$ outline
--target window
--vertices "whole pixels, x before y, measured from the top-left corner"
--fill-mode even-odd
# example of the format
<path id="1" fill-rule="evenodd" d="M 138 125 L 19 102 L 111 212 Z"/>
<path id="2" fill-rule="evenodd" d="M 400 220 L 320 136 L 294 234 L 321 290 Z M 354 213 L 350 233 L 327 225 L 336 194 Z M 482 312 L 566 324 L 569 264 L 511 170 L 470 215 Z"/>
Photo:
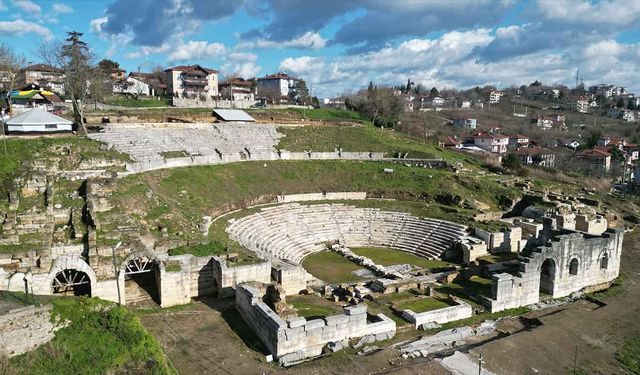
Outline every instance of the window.
<path id="1" fill-rule="evenodd" d="M 575 258 L 571 260 L 569 266 L 569 273 L 572 275 L 577 275 L 578 273 L 578 267 L 579 263 L 577 259 L 575 259 Z"/>
<path id="2" fill-rule="evenodd" d="M 57 129 L 57 124 L 45 124 L 45 129 Z"/>
<path id="3" fill-rule="evenodd" d="M 603 269 L 607 269 L 608 267 L 608 256 L 605 252 L 600 262 L 600 268 Z"/>

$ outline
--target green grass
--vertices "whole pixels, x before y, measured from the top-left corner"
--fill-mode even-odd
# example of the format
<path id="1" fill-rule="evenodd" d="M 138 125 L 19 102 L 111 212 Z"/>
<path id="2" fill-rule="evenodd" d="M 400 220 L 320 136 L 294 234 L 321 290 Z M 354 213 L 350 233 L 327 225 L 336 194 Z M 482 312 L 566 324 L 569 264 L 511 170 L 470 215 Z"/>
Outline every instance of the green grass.
<path id="1" fill-rule="evenodd" d="M 226 249 L 223 243 L 217 241 L 213 241 L 207 243 L 188 245 L 175 248 L 168 251 L 169 255 L 174 255 L 191 254 L 197 256 L 202 256 L 221 255 L 226 254 Z"/>
<path id="2" fill-rule="evenodd" d="M 357 255 L 368 257 L 377 264 L 385 266 L 388 266 L 400 264 L 408 264 L 427 269 L 446 267 L 450 265 L 449 263 L 444 261 L 427 259 L 399 250 L 387 248 L 350 248 Z"/>
<path id="3" fill-rule="evenodd" d="M 315 277 L 331 284 L 353 283 L 364 280 L 351 272 L 363 269 L 354 263 L 334 252 L 326 251 L 310 254 L 303 261 L 301 266 Z"/>
<path id="4" fill-rule="evenodd" d="M 307 318 L 308 320 L 313 319 L 317 319 L 323 317 L 340 314 L 342 313 L 342 309 L 332 302 L 320 297 L 313 295 L 297 295 L 287 297 L 286 300 L 287 304 L 292 305 L 296 310 L 299 316 Z"/>
<path id="5" fill-rule="evenodd" d="M 463 155 L 439 148 L 432 144 L 421 142 L 402 133 L 377 128 L 370 125 L 351 127 L 325 125 L 326 126 L 282 127 L 277 130 L 286 135 L 280 142 L 277 147 L 291 151 L 332 151 L 336 149 L 342 149 L 346 151 L 370 151 L 383 152 L 391 158 L 399 152 L 403 154 L 408 153 L 408 157 L 419 158 L 442 158 L 453 162 L 462 161 Z"/>
<path id="6" fill-rule="evenodd" d="M 397 309 L 402 310 L 411 310 L 416 313 L 419 313 L 439 309 L 445 308 L 451 306 L 448 302 L 439 299 L 426 297 L 428 298 L 423 298 L 415 299 L 400 303 L 393 306 Z"/>
<path id="7" fill-rule="evenodd" d="M 160 345 L 144 328 L 137 317 L 126 308 L 93 298 L 62 298 L 50 299 L 53 304 L 52 318 L 59 322 L 68 322 L 67 326 L 57 331 L 53 340 L 34 351 L 12 358 L 9 363 L 10 369 L 7 373 L 52 374 L 72 373 L 77 374 L 132 373 L 141 374 L 165 374 L 172 373 L 168 368 Z"/>
<path id="8" fill-rule="evenodd" d="M 627 368 L 632 373 L 636 374 L 640 374 L 640 336 L 636 335 L 626 340 L 620 348 L 616 351 L 615 355 L 617 360 Z"/>
<path id="9" fill-rule="evenodd" d="M 137 108 L 165 107 L 170 105 L 169 99 L 165 98 L 155 99 L 157 98 L 144 98 L 144 97 L 137 99 L 127 96 L 114 96 L 105 101 L 105 103 L 110 105 L 126 107 Z"/>

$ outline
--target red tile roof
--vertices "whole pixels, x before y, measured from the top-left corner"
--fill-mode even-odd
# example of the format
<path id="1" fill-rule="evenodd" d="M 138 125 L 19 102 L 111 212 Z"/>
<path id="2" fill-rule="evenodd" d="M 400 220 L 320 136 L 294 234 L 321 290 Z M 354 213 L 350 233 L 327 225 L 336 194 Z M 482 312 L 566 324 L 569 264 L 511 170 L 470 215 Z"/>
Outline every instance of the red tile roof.
<path id="1" fill-rule="evenodd" d="M 213 69 L 205 68 L 197 64 L 195 65 L 186 65 L 176 66 L 165 70 L 165 72 L 170 71 L 181 71 L 185 72 L 193 70 L 201 70 L 209 74 L 216 73 L 218 73 L 218 71 Z"/>
<path id="2" fill-rule="evenodd" d="M 551 154 L 553 153 L 549 150 L 545 148 L 538 146 L 534 147 L 522 147 L 517 149 L 514 153 L 522 155 L 534 155 L 547 154 Z"/>
<path id="3" fill-rule="evenodd" d="M 602 158 L 611 156 L 612 155 L 608 152 L 597 149 L 593 148 L 595 149 L 588 149 L 581 152 L 576 155 L 578 156 L 587 157 L 591 157 Z"/>

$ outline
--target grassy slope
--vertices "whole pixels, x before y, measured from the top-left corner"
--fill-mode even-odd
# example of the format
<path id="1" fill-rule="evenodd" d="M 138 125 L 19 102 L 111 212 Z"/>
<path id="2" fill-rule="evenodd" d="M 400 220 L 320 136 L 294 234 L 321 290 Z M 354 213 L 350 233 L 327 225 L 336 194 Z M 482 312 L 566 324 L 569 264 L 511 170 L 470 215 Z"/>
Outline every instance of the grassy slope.
<path id="1" fill-rule="evenodd" d="M 338 306 L 329 301 L 314 295 L 297 295 L 287 297 L 286 302 L 295 308 L 299 316 L 304 317 L 308 319 L 312 319 L 334 315 L 342 313 L 342 309 Z"/>
<path id="2" fill-rule="evenodd" d="M 115 96 L 106 100 L 106 104 L 117 106 L 136 108 L 164 107 L 170 105 L 169 99 L 165 98 L 161 98 L 160 100 L 153 98 L 145 98 L 135 99 L 130 97 L 122 96 Z"/>
<path id="3" fill-rule="evenodd" d="M 394 306 L 395 308 L 403 310 L 407 310 L 408 309 L 418 313 L 439 309 L 445 308 L 450 306 L 450 304 L 444 301 L 438 299 L 432 298 L 422 298 L 418 299 L 415 299 L 400 303 Z"/>
<path id="4" fill-rule="evenodd" d="M 52 316 L 58 321 L 67 321 L 68 325 L 56 332 L 54 339 L 36 350 L 11 359 L 9 373 L 50 374 L 72 373 L 77 374 L 131 373 L 140 374 L 166 374 L 170 373 L 161 348 L 155 340 L 144 328 L 137 317 L 126 308 L 96 299 L 88 298 L 56 298 L 50 300 L 53 305 Z"/>
<path id="5" fill-rule="evenodd" d="M 204 240 L 195 229 L 202 216 L 223 210 L 231 203 L 266 195 L 335 191 L 366 191 L 387 197 L 396 196 L 424 202 L 416 204 L 407 203 L 411 210 L 422 216 L 437 217 L 455 221 L 468 222 L 474 211 L 435 204 L 425 205 L 444 192 L 480 200 L 497 207 L 499 194 L 513 196 L 514 191 L 493 180 L 477 181 L 443 171 L 404 166 L 399 164 L 371 162 L 323 161 L 283 161 L 279 162 L 251 162 L 156 171 L 128 177 L 118 181 L 118 186 L 111 198 L 115 209 L 104 215 L 113 221 L 113 226 L 128 225 L 133 221 L 150 223 L 152 233 L 160 225 L 167 227 L 169 239 Z M 383 168 L 394 168 L 394 174 L 382 174 Z M 390 201 L 389 206 L 398 206 L 403 211 L 406 205 Z M 355 204 L 382 205 L 387 203 L 369 202 L 355 202 Z M 154 193 L 151 198 L 145 194 L 151 187 Z M 223 238 L 213 238 L 209 236 L 209 240 L 223 241 Z M 128 212 L 128 218 L 122 217 L 121 212 Z M 217 232 L 223 234 L 223 227 Z"/>

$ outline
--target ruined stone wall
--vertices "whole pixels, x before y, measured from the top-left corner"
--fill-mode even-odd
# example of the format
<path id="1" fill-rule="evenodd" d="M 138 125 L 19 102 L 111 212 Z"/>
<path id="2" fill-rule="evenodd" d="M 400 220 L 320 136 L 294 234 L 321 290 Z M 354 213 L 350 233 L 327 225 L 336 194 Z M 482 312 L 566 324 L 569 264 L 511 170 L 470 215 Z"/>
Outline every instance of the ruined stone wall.
<path id="1" fill-rule="evenodd" d="M 245 321 L 273 355 L 279 359 L 281 363 L 294 363 L 303 359 L 320 355 L 325 345 L 350 339 L 370 335 L 377 340 L 391 338 L 395 334 L 396 328 L 395 322 L 382 314 L 376 316 L 377 322 L 369 323 L 367 319 L 367 312 L 366 305 L 358 305 L 345 307 L 344 314 L 326 317 L 322 319 L 307 320 L 301 317 L 285 321 L 263 302 L 258 290 L 248 285 L 244 284 L 238 286 L 236 294 L 236 307 Z"/>
<path id="2" fill-rule="evenodd" d="M 471 317 L 473 314 L 473 308 L 467 303 L 458 299 L 452 298 L 455 305 L 448 307 L 424 312 L 418 313 L 408 309 L 402 311 L 402 317 L 410 322 L 415 324 L 416 329 L 420 327 L 421 325 L 429 323 L 436 323 L 441 324 Z"/>
<path id="3" fill-rule="evenodd" d="M 213 264 L 219 297 L 225 297 L 234 295 L 236 288 L 240 283 L 248 282 L 271 283 L 271 263 L 267 262 L 230 267 L 225 260 L 219 257 L 213 257 L 214 261 Z"/>
<path id="4" fill-rule="evenodd" d="M 523 306 L 539 302 L 542 266 L 545 261 L 549 260 L 552 265 L 551 286 L 551 294 L 553 298 L 564 297 L 588 287 L 590 290 L 607 287 L 619 275 L 620 261 L 624 231 L 620 229 L 611 229 L 599 236 L 587 236 L 580 233 L 563 234 L 552 238 L 547 246 L 540 246 L 525 254 L 524 260 L 520 264 L 520 271 L 514 274 L 502 273 L 493 275 L 492 296 L 489 300 L 490 307 L 492 312 Z M 578 266 L 572 270 L 572 262 L 575 258 Z M 607 261 L 603 262 L 605 256 Z"/>
<path id="5" fill-rule="evenodd" d="M 0 353 L 10 356 L 19 355 L 35 349 L 41 345 L 46 343 L 53 339 L 55 331 L 59 328 L 51 322 L 51 304 L 39 307 L 29 306 L 11 310 L 4 314 L 0 315 Z"/>
<path id="6" fill-rule="evenodd" d="M 284 263 L 273 264 L 272 271 L 272 279 L 276 281 L 285 291 L 285 295 L 297 295 L 301 291 L 306 289 L 307 273 L 305 269 L 300 266 L 296 266 Z"/>
<path id="7" fill-rule="evenodd" d="M 327 192 L 325 193 L 313 193 L 299 194 L 281 195 L 277 196 L 277 203 L 285 203 L 307 201 L 335 200 L 364 200 L 367 196 L 367 192 Z"/>
<path id="8" fill-rule="evenodd" d="M 487 244 L 488 251 L 493 253 L 512 252 L 516 252 L 520 251 L 520 242 L 522 238 L 522 229 L 519 227 L 510 227 L 508 230 L 499 232 L 490 232 L 476 228 L 474 231 L 475 236 L 485 241 Z"/>

